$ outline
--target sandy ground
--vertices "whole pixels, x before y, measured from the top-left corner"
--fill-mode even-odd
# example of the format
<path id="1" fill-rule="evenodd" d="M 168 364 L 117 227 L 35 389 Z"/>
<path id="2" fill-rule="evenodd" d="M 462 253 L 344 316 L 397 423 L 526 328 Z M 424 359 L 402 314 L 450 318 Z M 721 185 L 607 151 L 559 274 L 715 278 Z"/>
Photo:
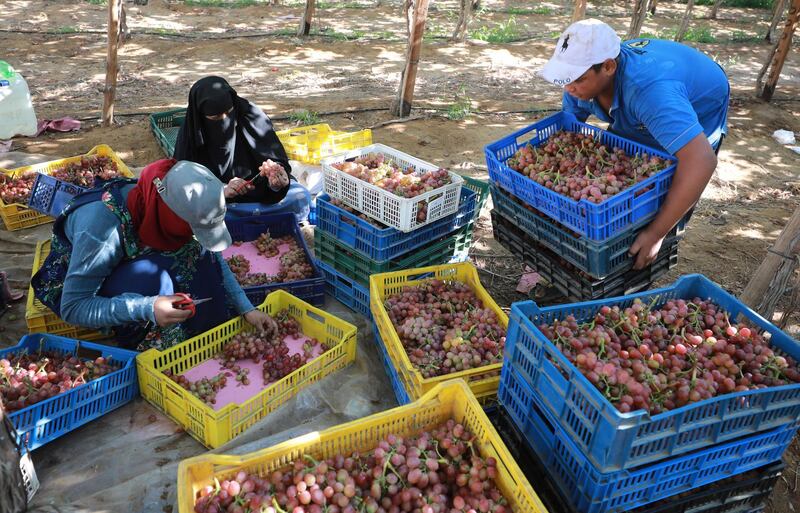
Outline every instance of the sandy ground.
<path id="1" fill-rule="evenodd" d="M 385 2 L 379 8 L 321 8 L 314 23 L 317 35 L 306 40 L 279 34 L 295 30 L 300 12 L 299 6 L 255 6 L 235 9 L 193 7 L 153 0 L 146 6 L 128 5 L 128 24 L 134 36 L 121 49 L 116 111 L 118 124 L 108 129 L 97 126 L 104 79 L 106 9 L 102 6 L 66 0 L 5 0 L 0 15 L 0 40 L 5 56 L 28 80 L 38 117 L 50 119 L 67 116 L 85 119 L 81 132 L 14 139 L 14 154 L 0 157 L 0 167 L 15 167 L 25 158 L 51 159 L 80 154 L 101 143 L 110 145 L 130 167 L 140 167 L 163 156 L 149 129 L 147 114 L 184 106 L 190 84 L 207 73 L 224 75 L 241 95 L 256 102 L 275 118 L 277 128 L 292 126 L 287 116 L 299 108 L 321 113 L 320 119 L 338 129 L 373 127 L 375 140 L 470 176 L 486 178 L 483 146 L 546 115 L 542 110 L 559 108 L 559 91 L 535 79 L 534 71 L 552 52 L 553 36 L 569 22 L 559 3 L 488 2 L 473 28 L 508 22 L 510 8 L 547 8 L 547 14 L 515 14 L 516 32 L 522 40 L 504 44 L 475 41 L 454 44 L 444 39 L 455 23 L 454 1 L 432 5 L 414 102 L 418 109 L 408 121 L 393 122 L 387 109 L 397 89 L 403 61 L 405 25 L 397 5 Z M 760 40 L 769 22 L 767 10 L 722 8 L 719 21 L 707 20 L 708 7 L 697 6 L 692 27 L 708 29 L 717 42 L 695 45 L 719 61 L 730 77 L 733 97 L 729 117 L 730 133 L 722 149 L 718 170 L 699 204 L 680 249 L 679 265 L 661 282 L 666 283 L 685 273 L 703 273 L 735 293 L 740 292 L 797 205 L 800 192 L 799 156 L 772 140 L 771 133 L 780 128 L 800 132 L 800 53 L 789 54 L 772 104 L 753 99 L 754 80 L 770 48 Z M 0 267 L 8 271 L 14 285 L 27 290 L 35 241 L 48 237 L 50 225 L 17 232 L 0 231 Z M 479 261 L 488 268 L 520 271 L 493 240 L 487 207 L 479 222 L 473 252 L 491 255 Z M 798 453 L 791 450 L 786 471 L 766 511 L 788 513 L 800 504 L 797 487 Z M 646 21 L 644 31 L 657 34 L 677 27 L 684 5 L 668 3 Z M 623 32 L 628 23 L 625 3 L 591 3 L 588 11 Z M 14 343 L 25 331 L 23 303 L 2 318 L 0 346 Z M 443 116 L 462 86 L 474 111 L 466 120 L 452 121 Z M 486 275 L 504 306 L 524 297 L 513 292 L 513 282 Z M 787 328 L 797 336 L 797 317 L 792 315 Z M 83 489 L 88 496 L 103 489 L 98 483 Z M 784 300 L 778 314 L 790 306 Z"/>

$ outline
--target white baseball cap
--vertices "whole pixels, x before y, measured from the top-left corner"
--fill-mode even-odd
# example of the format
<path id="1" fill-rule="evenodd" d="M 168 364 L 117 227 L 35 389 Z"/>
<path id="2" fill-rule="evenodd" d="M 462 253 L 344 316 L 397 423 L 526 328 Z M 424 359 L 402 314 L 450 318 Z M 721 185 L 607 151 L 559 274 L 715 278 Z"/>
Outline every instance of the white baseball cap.
<path id="1" fill-rule="evenodd" d="M 540 76 L 555 85 L 564 86 L 576 80 L 592 66 L 617 57 L 620 52 L 621 39 L 610 26 L 596 19 L 585 19 L 572 24 L 560 35 L 552 57 L 539 72 Z"/>

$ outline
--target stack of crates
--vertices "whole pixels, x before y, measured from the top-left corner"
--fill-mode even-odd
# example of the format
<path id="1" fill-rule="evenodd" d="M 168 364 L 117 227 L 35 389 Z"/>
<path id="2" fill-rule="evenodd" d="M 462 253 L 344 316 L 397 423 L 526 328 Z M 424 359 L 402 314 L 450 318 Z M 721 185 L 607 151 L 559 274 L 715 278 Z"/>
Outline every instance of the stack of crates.
<path id="1" fill-rule="evenodd" d="M 763 332 L 771 347 L 795 359 L 800 359 L 800 344 L 702 275 L 688 275 L 661 289 L 614 298 L 541 308 L 531 301 L 513 303 L 498 395 L 501 411 L 524 446 L 538 462 L 572 512 L 597 513 L 683 511 L 713 511 L 760 512 L 782 467 L 782 457 L 800 427 L 800 383 L 723 394 L 674 409 L 652 414 L 642 409 L 622 414 L 538 327 L 572 315 L 579 324 L 591 321 L 602 306 L 626 308 L 638 300 L 657 309 L 672 299 L 706 298 L 724 309 L 732 321 L 752 326 Z"/>
<path id="2" fill-rule="evenodd" d="M 461 188 L 457 212 L 408 232 L 404 232 L 391 227 L 378 227 L 365 215 L 336 204 L 327 193 L 317 197 L 318 219 L 314 235 L 314 250 L 318 265 L 325 276 L 327 293 L 367 318 L 371 318 L 369 303 L 369 275 L 466 260 L 472 240 L 475 221 L 489 194 L 489 184 L 462 176 L 464 181 Z"/>
<path id="3" fill-rule="evenodd" d="M 673 157 L 580 122 L 572 114 L 560 112 L 486 146 L 485 153 L 490 178 L 493 203 L 492 220 L 495 239 L 535 270 L 565 297 L 572 301 L 590 300 L 636 292 L 646 288 L 677 264 L 677 249 L 687 221 L 683 219 L 666 238 L 655 261 L 642 270 L 632 270 L 633 259 L 627 252 L 640 232 L 652 221 L 666 197 L 676 166 Z M 577 201 L 554 191 L 508 166 L 508 161 L 521 148 L 529 144 L 536 147 L 547 143 L 548 138 L 559 130 L 590 135 L 611 149 L 620 148 L 628 155 L 646 154 L 660 156 L 668 162 L 667 168 L 599 203 L 594 203 L 584 199 Z"/>

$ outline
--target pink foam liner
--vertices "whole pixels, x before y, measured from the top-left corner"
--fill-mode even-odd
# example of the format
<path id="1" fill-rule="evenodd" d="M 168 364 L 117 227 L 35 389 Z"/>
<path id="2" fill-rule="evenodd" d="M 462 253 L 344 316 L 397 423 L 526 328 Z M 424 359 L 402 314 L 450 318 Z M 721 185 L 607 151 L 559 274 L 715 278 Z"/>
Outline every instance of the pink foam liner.
<path id="1" fill-rule="evenodd" d="M 250 263 L 250 274 L 255 273 L 264 273 L 268 275 L 277 275 L 280 270 L 280 256 L 289 251 L 290 247 L 287 243 L 279 245 L 279 254 L 273 257 L 266 257 L 259 254 L 257 249 L 253 242 L 250 242 L 245 242 L 238 246 L 232 245 L 222 252 L 224 258 L 228 258 L 235 255 L 241 255 L 248 259 Z"/>
<path id="2" fill-rule="evenodd" d="M 250 381 L 249 385 L 243 385 L 235 380 L 236 374 L 232 371 L 223 368 L 218 360 L 212 358 L 201 363 L 185 372 L 184 376 L 191 381 L 197 381 L 203 378 L 212 378 L 224 370 L 228 373 L 226 385 L 217 392 L 215 405 L 208 405 L 217 412 L 229 404 L 242 404 L 256 395 L 273 382 L 264 383 L 262 363 L 256 363 L 248 359 L 237 362 L 242 369 L 249 369 L 248 377 Z M 302 345 L 310 338 L 302 334 L 297 338 L 287 336 L 284 340 L 289 348 L 289 355 L 302 354 Z M 315 358 L 321 354 L 321 346 L 317 343 L 312 352 L 312 357 Z"/>

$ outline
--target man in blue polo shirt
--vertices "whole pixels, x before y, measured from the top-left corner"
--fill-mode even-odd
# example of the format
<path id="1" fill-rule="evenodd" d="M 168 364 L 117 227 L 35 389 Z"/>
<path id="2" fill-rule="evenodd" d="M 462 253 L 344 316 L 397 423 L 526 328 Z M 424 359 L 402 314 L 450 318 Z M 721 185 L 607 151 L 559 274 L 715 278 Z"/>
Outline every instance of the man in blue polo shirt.
<path id="1" fill-rule="evenodd" d="M 730 85 L 722 68 L 701 52 L 679 43 L 660 40 L 640 39 L 622 42 L 611 27 L 597 20 L 588 19 L 574 23 L 559 37 L 553 56 L 540 72 L 543 78 L 564 88 L 563 110 L 572 113 L 582 122 L 592 115 L 608 123 L 610 132 L 677 156 L 678 163 L 671 187 L 663 205 L 654 220 L 641 232 L 629 250 L 636 257 L 635 268 L 642 268 L 654 260 L 666 235 L 699 199 L 717 165 L 716 153 L 727 130 L 726 124 Z"/>

